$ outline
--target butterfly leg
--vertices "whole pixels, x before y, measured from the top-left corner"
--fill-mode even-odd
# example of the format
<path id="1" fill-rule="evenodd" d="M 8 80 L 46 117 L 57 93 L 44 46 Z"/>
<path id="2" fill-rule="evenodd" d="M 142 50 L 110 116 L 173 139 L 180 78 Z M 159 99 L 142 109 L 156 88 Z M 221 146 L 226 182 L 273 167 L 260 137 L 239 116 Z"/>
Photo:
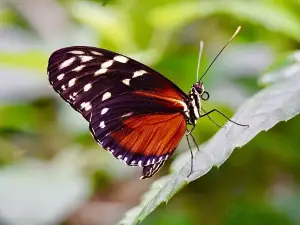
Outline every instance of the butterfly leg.
<path id="1" fill-rule="evenodd" d="M 192 174 L 193 170 L 193 166 L 194 156 L 192 150 L 191 145 L 189 141 L 189 135 L 187 135 L 186 136 L 187 140 L 191 155 L 191 166 L 190 171 L 187 177 L 188 177 Z M 188 131 L 188 134 L 191 132 L 189 131 Z"/>
<path id="2" fill-rule="evenodd" d="M 195 124 L 193 124 L 193 126 L 191 130 L 188 130 L 187 128 L 188 133 L 185 135 L 188 136 L 191 134 L 195 127 Z"/>
<path id="3" fill-rule="evenodd" d="M 249 125 L 246 125 L 238 123 L 232 120 L 224 114 L 218 110 L 216 109 L 212 109 L 214 110 L 211 110 L 199 116 L 201 117 L 199 118 L 207 116 L 212 113 L 215 112 L 217 112 L 227 119 L 229 121 L 235 124 L 240 126 L 244 126 L 249 127 Z"/>
<path id="4" fill-rule="evenodd" d="M 217 123 L 208 115 L 207 116 L 209 119 L 210 120 L 217 126 L 220 128 L 223 127 Z M 201 109 L 204 113 L 207 113 L 202 106 Z"/>

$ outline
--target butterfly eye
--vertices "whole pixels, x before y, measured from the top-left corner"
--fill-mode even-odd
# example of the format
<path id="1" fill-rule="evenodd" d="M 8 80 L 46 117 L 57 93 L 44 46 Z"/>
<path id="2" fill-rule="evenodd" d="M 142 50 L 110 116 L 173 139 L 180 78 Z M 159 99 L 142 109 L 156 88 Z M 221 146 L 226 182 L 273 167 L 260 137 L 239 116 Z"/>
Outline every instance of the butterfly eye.
<path id="1" fill-rule="evenodd" d="M 208 92 L 204 91 L 201 96 L 201 99 L 205 101 L 209 100 L 210 96 Z"/>
<path id="2" fill-rule="evenodd" d="M 204 89 L 202 84 L 197 83 L 193 85 L 193 86 L 197 92 L 197 93 L 201 95 L 203 93 Z"/>
<path id="3" fill-rule="evenodd" d="M 196 89 L 199 94 L 201 94 L 203 91 L 202 87 L 198 86 Z"/>

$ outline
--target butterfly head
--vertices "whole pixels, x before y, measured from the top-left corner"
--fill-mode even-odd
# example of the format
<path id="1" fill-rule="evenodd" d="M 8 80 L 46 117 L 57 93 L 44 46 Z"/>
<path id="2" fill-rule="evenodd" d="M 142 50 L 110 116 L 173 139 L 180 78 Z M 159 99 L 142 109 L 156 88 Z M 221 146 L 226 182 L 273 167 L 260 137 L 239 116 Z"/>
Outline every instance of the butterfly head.
<path id="1" fill-rule="evenodd" d="M 197 83 L 193 84 L 192 88 L 193 87 L 196 91 L 199 95 L 202 95 L 204 91 L 204 86 L 202 82 L 195 82 Z"/>
<path id="2" fill-rule="evenodd" d="M 201 99 L 205 101 L 209 99 L 209 93 L 204 90 L 204 86 L 203 82 L 196 82 L 194 85 L 193 83 L 192 90 L 193 93 L 198 95 L 198 97 L 199 95 Z"/>

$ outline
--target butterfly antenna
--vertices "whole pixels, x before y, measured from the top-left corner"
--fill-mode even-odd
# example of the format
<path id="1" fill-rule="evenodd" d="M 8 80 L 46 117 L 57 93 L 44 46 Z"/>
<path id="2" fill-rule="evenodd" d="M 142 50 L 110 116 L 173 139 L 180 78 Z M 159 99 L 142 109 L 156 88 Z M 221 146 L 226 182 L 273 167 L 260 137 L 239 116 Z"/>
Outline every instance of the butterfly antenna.
<path id="1" fill-rule="evenodd" d="M 241 28 L 241 26 L 239 26 L 236 30 L 235 32 L 226 44 L 225 44 L 217 55 L 211 63 L 204 73 L 201 77 L 199 81 L 199 83 L 206 74 L 217 59 L 223 51 L 232 41 L 239 32 Z"/>
<path id="2" fill-rule="evenodd" d="M 197 75 L 196 82 L 197 82 L 199 78 L 199 74 L 200 64 L 201 59 L 204 46 L 204 42 L 202 41 L 200 41 L 199 52 L 198 60 L 197 71 Z"/>

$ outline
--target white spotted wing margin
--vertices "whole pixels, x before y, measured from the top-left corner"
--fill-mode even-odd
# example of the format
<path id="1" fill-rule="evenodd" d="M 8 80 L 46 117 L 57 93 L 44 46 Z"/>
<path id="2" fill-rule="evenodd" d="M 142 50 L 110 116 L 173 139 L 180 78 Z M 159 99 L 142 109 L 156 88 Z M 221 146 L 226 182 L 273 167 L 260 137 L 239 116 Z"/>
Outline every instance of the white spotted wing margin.
<path id="1" fill-rule="evenodd" d="M 127 127 L 122 123 L 138 116 L 142 116 L 136 122 L 142 121 L 143 116 L 153 115 L 158 113 L 171 115 L 176 114 L 180 115 L 186 108 L 187 95 L 183 92 L 174 84 L 162 75 L 150 68 L 130 58 L 120 54 L 103 49 L 83 46 L 74 46 L 57 50 L 49 57 L 48 71 L 49 81 L 56 92 L 87 120 L 90 124 L 90 129 L 96 141 L 116 158 L 131 166 L 139 166 L 144 168 L 143 177 L 147 178 L 154 175 L 175 149 L 171 148 L 163 154 L 149 154 L 145 155 L 140 152 L 137 154 L 132 153 L 130 148 L 125 148 L 119 146 L 119 142 L 124 142 L 128 133 L 132 131 L 128 127 L 123 136 L 115 137 L 111 136 Z M 184 126 L 185 121 L 178 121 Z M 137 133 L 134 137 L 138 137 Z"/>
<path id="2" fill-rule="evenodd" d="M 144 166 L 143 169 L 143 173 L 142 171 L 143 175 L 139 178 L 141 179 L 144 179 L 152 177 L 155 173 L 157 173 L 164 164 L 166 160 L 162 160 L 158 162 L 158 163 L 147 166 Z"/>

